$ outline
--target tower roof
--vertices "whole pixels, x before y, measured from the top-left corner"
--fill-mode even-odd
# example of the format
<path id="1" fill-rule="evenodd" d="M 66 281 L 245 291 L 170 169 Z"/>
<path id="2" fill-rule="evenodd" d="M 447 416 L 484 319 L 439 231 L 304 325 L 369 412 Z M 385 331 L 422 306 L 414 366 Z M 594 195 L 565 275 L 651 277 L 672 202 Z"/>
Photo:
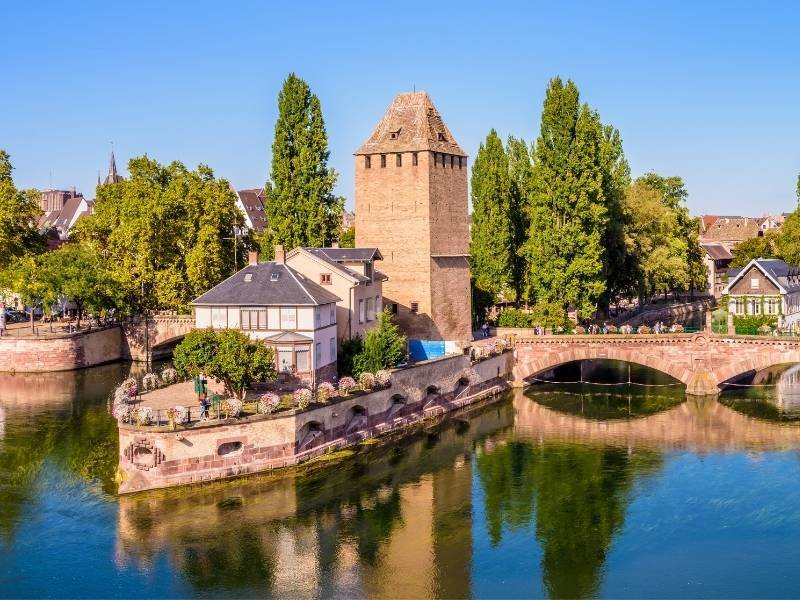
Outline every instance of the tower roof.
<path id="1" fill-rule="evenodd" d="M 457 143 L 427 93 L 422 91 L 402 93 L 396 96 L 370 137 L 355 153 L 356 155 L 427 150 L 462 156 L 467 156 Z"/>
<path id="2" fill-rule="evenodd" d="M 118 174 L 113 150 L 112 149 L 109 166 L 109 171 L 107 176 L 104 182 L 106 184 L 112 183 L 116 183 L 124 180 L 124 178 Z"/>

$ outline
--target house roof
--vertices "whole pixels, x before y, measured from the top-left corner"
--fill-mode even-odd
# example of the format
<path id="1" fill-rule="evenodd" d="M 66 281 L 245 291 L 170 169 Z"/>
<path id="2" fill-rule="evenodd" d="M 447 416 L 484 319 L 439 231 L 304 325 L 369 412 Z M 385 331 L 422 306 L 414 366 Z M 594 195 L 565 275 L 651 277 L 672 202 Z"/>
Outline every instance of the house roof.
<path id="1" fill-rule="evenodd" d="M 355 155 L 430 150 L 454 155 L 467 156 L 457 143 L 427 93 L 421 90 L 420 92 L 400 93 L 393 101 L 369 138 L 355 153 Z"/>
<path id="2" fill-rule="evenodd" d="M 760 231 L 759 220 L 754 218 L 742 217 L 732 217 L 720 216 L 713 223 L 706 228 L 702 234 L 702 241 L 730 241 L 737 242 L 752 238 L 757 237 Z"/>
<path id="3" fill-rule="evenodd" d="M 313 282 L 285 264 L 269 262 L 255 265 L 248 265 L 232 276 L 206 292 L 191 303 L 195 305 L 286 305 L 290 306 L 321 305 L 339 302 L 340 298 Z"/>
<path id="4" fill-rule="evenodd" d="M 260 232 L 264 230 L 267 224 L 263 201 L 263 189 L 251 189 L 239 190 L 236 192 L 249 220 L 252 224 L 253 230 Z"/>
<path id="5" fill-rule="evenodd" d="M 738 269 L 732 269 L 728 271 L 729 278 L 729 282 L 723 293 L 728 293 L 750 268 L 754 267 L 759 270 L 778 287 L 781 293 L 787 293 L 800 291 L 800 269 L 792 266 L 779 259 L 760 259 L 752 259 L 744 268 Z"/>
<path id="6" fill-rule="evenodd" d="M 725 247 L 718 243 L 701 243 L 700 245 L 712 260 L 729 260 L 733 259 L 733 256 Z"/>
<path id="7" fill-rule="evenodd" d="M 331 260 L 338 262 L 364 262 L 376 260 L 382 260 L 383 258 L 377 247 L 370 248 L 310 248 L 307 250 L 313 250 L 323 254 Z"/>
<path id="8" fill-rule="evenodd" d="M 313 340 L 307 336 L 294 332 L 281 332 L 281 333 L 264 338 L 264 341 L 275 343 L 289 343 L 308 342 L 312 342 Z"/>

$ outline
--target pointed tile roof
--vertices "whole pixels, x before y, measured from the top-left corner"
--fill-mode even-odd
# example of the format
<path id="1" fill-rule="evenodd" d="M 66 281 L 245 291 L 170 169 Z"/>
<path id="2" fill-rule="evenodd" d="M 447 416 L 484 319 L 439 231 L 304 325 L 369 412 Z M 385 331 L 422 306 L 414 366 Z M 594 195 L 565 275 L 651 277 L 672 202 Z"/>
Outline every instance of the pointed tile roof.
<path id="1" fill-rule="evenodd" d="M 455 140 L 427 93 L 422 91 L 398 94 L 369 138 L 355 153 L 356 155 L 427 150 L 462 156 L 467 156 Z"/>
<path id="2" fill-rule="evenodd" d="M 124 178 L 118 174 L 113 150 L 112 149 L 109 166 L 109 171 L 107 176 L 104 182 L 106 184 L 112 183 L 116 183 L 124 180 Z"/>

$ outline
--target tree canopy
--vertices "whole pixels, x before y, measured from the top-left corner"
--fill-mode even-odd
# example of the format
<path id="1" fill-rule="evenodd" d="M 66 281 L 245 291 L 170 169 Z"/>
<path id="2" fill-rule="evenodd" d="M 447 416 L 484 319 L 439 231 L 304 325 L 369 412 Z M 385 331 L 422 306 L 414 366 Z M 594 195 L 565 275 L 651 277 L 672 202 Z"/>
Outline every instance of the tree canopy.
<path id="1" fill-rule="evenodd" d="M 192 172 L 178 161 L 164 166 L 144 155 L 129 161 L 130 177 L 124 181 L 98 186 L 94 215 L 79 221 L 72 236 L 88 245 L 106 262 L 129 302 L 137 308 L 160 309 L 180 309 L 186 307 L 190 301 L 234 272 L 234 245 L 243 243 L 234 233 L 244 225 L 243 215 L 236 205 L 236 196 L 227 180 L 215 178 L 211 168 L 201 165 Z M 240 246 L 235 253 L 243 257 L 244 246 Z"/>
<path id="2" fill-rule="evenodd" d="M 373 372 L 383 369 L 394 368 L 406 358 L 406 339 L 400 332 L 398 326 L 393 322 L 388 307 L 378 315 L 378 324 L 366 333 L 361 351 L 353 358 L 353 374 L 357 376 L 364 372 Z"/>
<path id="3" fill-rule="evenodd" d="M 37 253 L 44 250 L 44 238 L 38 231 L 38 222 L 41 212 L 39 205 L 39 192 L 35 190 L 17 190 L 12 177 L 12 166 L 9 154 L 0 148 L 0 255 L 5 262 L 30 252 Z"/>
<path id="4" fill-rule="evenodd" d="M 223 382 L 227 394 L 234 397 L 243 398 L 247 387 L 254 383 L 271 381 L 276 378 L 273 349 L 260 342 L 251 340 L 247 335 L 237 330 L 228 329 L 219 331 L 205 330 L 192 330 L 174 350 L 173 364 L 180 375 L 193 377 L 201 373 Z"/>
<path id="5" fill-rule="evenodd" d="M 270 178 L 265 187 L 265 208 L 267 227 L 260 239 L 262 254 L 271 259 L 276 243 L 288 249 L 300 246 L 327 246 L 337 239 L 342 217 L 343 200 L 332 193 L 338 175 L 328 165 L 329 152 L 327 135 L 319 99 L 310 89 L 307 83 L 292 72 L 286 79 L 278 97 L 278 117 L 275 127 Z"/>

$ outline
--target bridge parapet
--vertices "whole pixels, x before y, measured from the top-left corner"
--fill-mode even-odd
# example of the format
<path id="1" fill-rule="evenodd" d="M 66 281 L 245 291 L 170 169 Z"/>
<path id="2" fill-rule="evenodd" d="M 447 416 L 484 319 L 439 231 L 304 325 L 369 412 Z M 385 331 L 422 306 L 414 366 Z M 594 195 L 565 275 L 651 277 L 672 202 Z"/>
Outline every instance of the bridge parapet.
<path id="1" fill-rule="evenodd" d="M 694 334 L 570 335 L 547 335 L 514 339 L 515 366 L 514 377 L 516 385 L 524 385 L 526 379 L 565 363 L 582 360 L 603 359 L 619 360 L 644 365 L 665 373 L 686 384 L 688 394 L 698 395 L 717 394 L 722 382 L 778 364 L 800 362 L 800 338 L 776 338 L 753 336 L 721 336 L 705 333 Z"/>
<path id="2" fill-rule="evenodd" d="M 169 355 L 171 351 L 171 346 L 181 340 L 187 333 L 195 328 L 195 321 L 192 315 L 153 315 L 146 318 L 139 316 L 123 324 L 123 356 L 135 361 L 143 361 L 163 358 Z"/>

